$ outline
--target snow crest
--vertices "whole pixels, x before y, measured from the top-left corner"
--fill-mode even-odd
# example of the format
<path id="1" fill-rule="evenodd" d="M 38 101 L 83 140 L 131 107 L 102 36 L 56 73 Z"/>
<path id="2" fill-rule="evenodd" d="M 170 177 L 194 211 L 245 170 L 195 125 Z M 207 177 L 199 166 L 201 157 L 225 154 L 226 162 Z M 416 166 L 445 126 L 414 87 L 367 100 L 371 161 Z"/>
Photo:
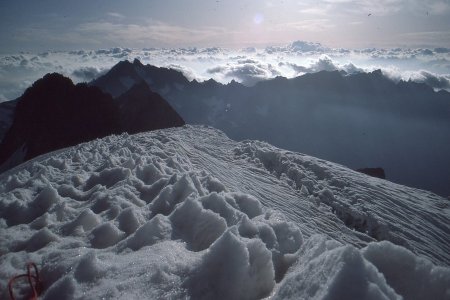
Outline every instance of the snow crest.
<path id="1" fill-rule="evenodd" d="M 36 261 L 44 282 L 43 299 L 112 299 L 173 298 L 216 299 L 257 299 L 271 296 L 276 299 L 352 299 L 404 299 L 450 298 L 450 269 L 436 266 L 406 249 L 388 242 L 372 242 L 362 249 L 333 239 L 323 233 L 303 235 L 304 224 L 261 202 L 257 194 L 247 192 L 219 177 L 234 167 L 224 168 L 220 165 L 207 165 L 219 171 L 199 167 L 203 158 L 214 155 L 217 161 L 227 162 L 212 149 L 220 148 L 232 157 L 251 153 L 243 145 L 240 153 L 236 153 L 238 143 L 228 140 L 222 133 L 210 128 L 188 126 L 136 135 L 111 136 L 40 157 L 0 176 L 0 298 L 7 298 L 7 283 L 9 278 L 23 272 L 26 261 Z M 293 180 L 296 171 L 280 170 L 262 155 L 258 155 L 260 180 L 272 180 L 273 189 L 279 189 L 274 178 L 265 173 L 267 168 L 279 173 L 283 171 Z M 314 184 L 300 177 L 299 195 L 312 192 Z M 26 285 L 15 286 L 17 294 L 27 295 Z M 317 172 L 323 172 L 315 165 L 310 166 Z M 212 139 L 216 145 L 204 142 Z M 420 280 L 429 283 L 418 286 Z M 234 161 L 239 166 L 245 161 Z"/>

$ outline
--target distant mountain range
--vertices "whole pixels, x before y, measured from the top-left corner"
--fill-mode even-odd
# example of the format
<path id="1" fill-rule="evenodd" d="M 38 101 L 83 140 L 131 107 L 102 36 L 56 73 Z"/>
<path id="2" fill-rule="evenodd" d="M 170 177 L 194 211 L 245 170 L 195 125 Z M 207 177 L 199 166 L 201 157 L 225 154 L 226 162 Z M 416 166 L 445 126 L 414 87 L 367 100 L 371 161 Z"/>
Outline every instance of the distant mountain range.
<path id="1" fill-rule="evenodd" d="M 90 83 L 115 96 L 122 94 L 137 82 L 144 80 L 150 87 L 164 97 L 177 111 L 187 123 L 210 125 L 222 130 L 235 140 L 252 139 L 265 140 L 279 147 L 312 155 L 331 161 L 340 163 L 352 168 L 381 167 L 385 170 L 387 179 L 398 183 L 429 190 L 444 196 L 450 195 L 450 93 L 443 91 L 436 92 L 426 84 L 402 81 L 395 83 L 383 75 L 380 70 L 369 73 L 347 74 L 341 71 L 311 73 L 291 79 L 281 77 L 261 82 L 250 88 L 233 81 L 225 85 L 211 79 L 205 82 L 189 81 L 179 71 L 142 64 L 139 60 L 120 62 L 107 73 Z"/>
<path id="2" fill-rule="evenodd" d="M 378 72 L 347 74 L 341 71 L 311 73 L 292 79 L 280 77 L 258 83 L 254 86 L 248 87 L 234 81 L 228 84 L 221 84 L 211 79 L 205 82 L 189 81 L 179 71 L 142 64 L 138 59 L 132 62 L 123 61 L 114 66 L 110 71 L 88 84 L 112 95 L 122 114 L 120 120 L 123 131 L 134 132 L 146 124 L 151 127 L 156 125 L 149 121 L 158 119 L 158 124 L 163 124 L 167 118 L 180 125 L 180 120 L 170 113 L 172 106 L 186 123 L 210 125 L 222 130 L 230 137 L 237 140 L 252 139 L 263 140 L 285 149 L 301 152 L 345 165 L 354 169 L 381 167 L 385 172 L 386 179 L 406 185 L 432 191 L 443 196 L 450 196 L 450 93 L 444 91 L 436 92 L 426 84 L 402 81 L 395 83 Z M 152 98 L 153 103 L 159 103 L 160 113 L 150 114 L 158 110 L 147 107 L 150 102 L 144 101 L 145 97 Z"/>
<path id="3" fill-rule="evenodd" d="M 140 82 L 132 86 L 128 92 L 116 99 L 96 87 L 85 84 L 74 85 L 71 80 L 57 73 L 53 73 L 45 76 L 33 84 L 16 102 L 12 123 L 0 145 L 0 170 L 5 170 L 41 154 L 113 134 L 119 134 L 125 132 L 134 133 L 184 125 L 183 119 L 172 109 L 168 103 L 157 94 L 152 92 L 145 82 Z M 10 107 L 15 103 L 8 103 Z"/>

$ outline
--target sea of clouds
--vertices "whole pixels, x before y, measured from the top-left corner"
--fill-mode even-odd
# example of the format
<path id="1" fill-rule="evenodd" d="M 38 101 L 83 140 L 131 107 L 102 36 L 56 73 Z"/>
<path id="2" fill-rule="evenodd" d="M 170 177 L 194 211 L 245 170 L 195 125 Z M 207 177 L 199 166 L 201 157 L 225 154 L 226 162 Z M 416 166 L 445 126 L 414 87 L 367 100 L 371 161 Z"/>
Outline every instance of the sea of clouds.
<path id="1" fill-rule="evenodd" d="M 330 48 L 317 43 L 296 41 L 285 46 L 274 46 L 263 48 L 228 49 L 215 47 L 207 48 L 180 48 L 176 49 L 158 48 L 131 49 L 127 48 L 116 48 L 95 50 L 51 51 L 40 53 L 23 52 L 14 54 L 0 54 L 0 102 L 17 98 L 36 80 L 50 72 L 57 72 L 69 77 L 75 82 L 88 82 L 104 73 L 119 61 L 139 59 L 143 63 L 163 67 L 168 67 L 179 70 L 190 80 L 203 81 L 212 78 L 217 81 L 225 83 L 235 80 L 246 85 L 252 85 L 259 81 L 280 76 L 290 78 L 313 72 L 340 70 L 348 73 L 369 72 L 380 68 L 385 75 L 395 81 L 408 80 L 425 83 L 437 90 L 444 89 L 450 91 L 450 48 L 420 48 L 412 49 L 406 48 L 384 49 L 375 48 L 361 49 Z"/>

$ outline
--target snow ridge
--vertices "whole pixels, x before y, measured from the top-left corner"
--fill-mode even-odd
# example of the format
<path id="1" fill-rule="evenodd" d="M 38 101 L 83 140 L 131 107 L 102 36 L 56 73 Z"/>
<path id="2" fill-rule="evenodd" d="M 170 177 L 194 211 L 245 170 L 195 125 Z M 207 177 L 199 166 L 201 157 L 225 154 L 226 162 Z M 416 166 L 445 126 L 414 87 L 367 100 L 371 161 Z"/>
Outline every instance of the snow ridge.
<path id="1" fill-rule="evenodd" d="M 301 193 L 303 198 L 336 215 L 346 226 L 355 231 L 360 232 L 378 241 L 387 240 L 428 257 L 437 263 L 443 263 L 450 266 L 450 228 L 449 224 L 450 202 L 429 192 L 406 188 L 380 179 L 357 174 L 334 164 L 307 156 L 280 150 L 268 144 L 261 142 L 249 141 L 235 149 L 235 154 L 263 168 Z"/>
<path id="2" fill-rule="evenodd" d="M 393 191 L 380 206 L 397 199 L 399 206 L 403 199 L 393 193 L 399 191 L 430 203 L 421 205 L 433 218 L 424 221 L 428 227 L 440 218 L 448 222 L 448 207 L 435 216 L 433 204 L 443 203 L 444 199 L 434 195 L 371 178 L 336 165 L 298 154 L 284 152 L 264 143 L 249 141 L 236 143 L 219 131 L 208 127 L 186 126 L 135 135 L 111 136 L 39 157 L 0 176 L 0 298 L 7 298 L 6 285 L 9 278 L 21 272 L 26 261 L 36 261 L 46 282 L 43 299 L 154 298 L 237 299 L 256 299 L 270 296 L 276 299 L 336 299 L 349 298 L 368 299 L 449 298 L 450 269 L 433 265 L 429 260 L 416 256 L 421 253 L 439 264 L 449 265 L 446 249 L 433 255 L 432 250 L 446 243 L 448 226 L 433 227 L 435 237 L 420 243 L 423 232 L 416 230 L 417 237 L 408 238 L 411 251 L 388 242 L 373 242 L 376 238 L 396 241 L 392 236 L 405 241 L 409 228 L 400 222 L 398 227 L 392 227 L 390 215 L 384 220 L 375 215 L 378 189 Z M 377 221 L 367 227 L 385 224 L 383 236 L 351 230 L 337 215 L 338 208 L 353 216 L 364 210 Z M 366 195 L 373 197 L 376 201 L 361 204 L 353 210 L 345 197 L 352 191 L 359 191 L 359 197 Z M 26 294 L 25 287 L 16 286 L 17 293 Z M 366 190 L 357 190 L 366 183 Z M 345 191 L 339 195 L 337 187 Z"/>

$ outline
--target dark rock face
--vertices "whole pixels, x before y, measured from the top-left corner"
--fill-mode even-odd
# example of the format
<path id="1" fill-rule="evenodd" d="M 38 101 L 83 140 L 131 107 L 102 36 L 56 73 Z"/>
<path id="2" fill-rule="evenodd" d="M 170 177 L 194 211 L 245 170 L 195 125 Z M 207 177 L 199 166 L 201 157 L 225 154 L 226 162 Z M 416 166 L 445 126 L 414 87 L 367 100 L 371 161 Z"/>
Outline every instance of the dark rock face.
<path id="1" fill-rule="evenodd" d="M 0 171 L 6 170 L 22 162 L 42 154 L 113 134 L 118 134 L 123 132 L 134 133 L 184 125 L 184 121 L 161 96 L 151 91 L 145 83 L 136 85 L 118 99 L 113 99 L 111 95 L 103 92 L 98 88 L 84 84 L 74 85 L 71 80 L 57 73 L 45 75 L 42 79 L 37 81 L 19 98 L 15 108 L 12 124 L 0 145 Z"/>
<path id="2" fill-rule="evenodd" d="M 166 128 L 171 127 L 176 127 L 185 125 L 184 121 L 178 114 L 159 94 L 152 92 L 146 83 L 142 81 L 134 86 L 129 90 L 116 99 L 118 105 L 120 110 L 121 118 L 121 125 L 123 130 L 131 134 L 139 132 Z"/>
<path id="3" fill-rule="evenodd" d="M 120 132 L 119 121 L 119 112 L 111 96 L 94 87 L 90 87 L 85 84 L 74 85 L 71 80 L 56 73 L 46 75 L 41 79 L 35 82 L 32 87 L 28 88 L 18 102 L 15 111 L 12 125 L 0 146 L 0 164 L 4 163 L 17 149 L 24 147 L 25 151 L 24 161 L 30 159 L 41 154 L 101 137 Z"/>
<path id="4" fill-rule="evenodd" d="M 141 77 L 138 73 L 134 65 L 127 61 L 122 61 L 117 64 L 111 68 L 111 70 L 106 74 L 93 81 L 90 85 L 99 87 L 103 91 L 108 93 L 114 97 L 118 97 L 132 87 L 136 83 L 142 81 Z"/>
<path id="5" fill-rule="evenodd" d="M 384 179 L 386 179 L 385 172 L 383 168 L 363 168 L 355 170 L 370 176 L 379 178 Z"/>
<path id="6" fill-rule="evenodd" d="M 150 85 L 152 89 L 162 89 L 166 88 L 170 85 L 176 84 L 183 85 L 190 83 L 183 75 L 181 72 L 166 68 L 161 68 L 150 65 L 143 65 L 139 60 L 135 59 L 133 63 L 126 61 L 122 61 L 117 64 L 107 73 L 91 82 L 90 84 L 98 87 L 112 95 L 113 97 L 117 97 L 130 89 L 134 85 L 144 80 Z"/>
<path id="7" fill-rule="evenodd" d="M 0 143 L 10 126 L 11 126 L 14 113 L 15 107 L 18 101 L 18 99 L 14 100 L 3 102 L 0 103 Z"/>

